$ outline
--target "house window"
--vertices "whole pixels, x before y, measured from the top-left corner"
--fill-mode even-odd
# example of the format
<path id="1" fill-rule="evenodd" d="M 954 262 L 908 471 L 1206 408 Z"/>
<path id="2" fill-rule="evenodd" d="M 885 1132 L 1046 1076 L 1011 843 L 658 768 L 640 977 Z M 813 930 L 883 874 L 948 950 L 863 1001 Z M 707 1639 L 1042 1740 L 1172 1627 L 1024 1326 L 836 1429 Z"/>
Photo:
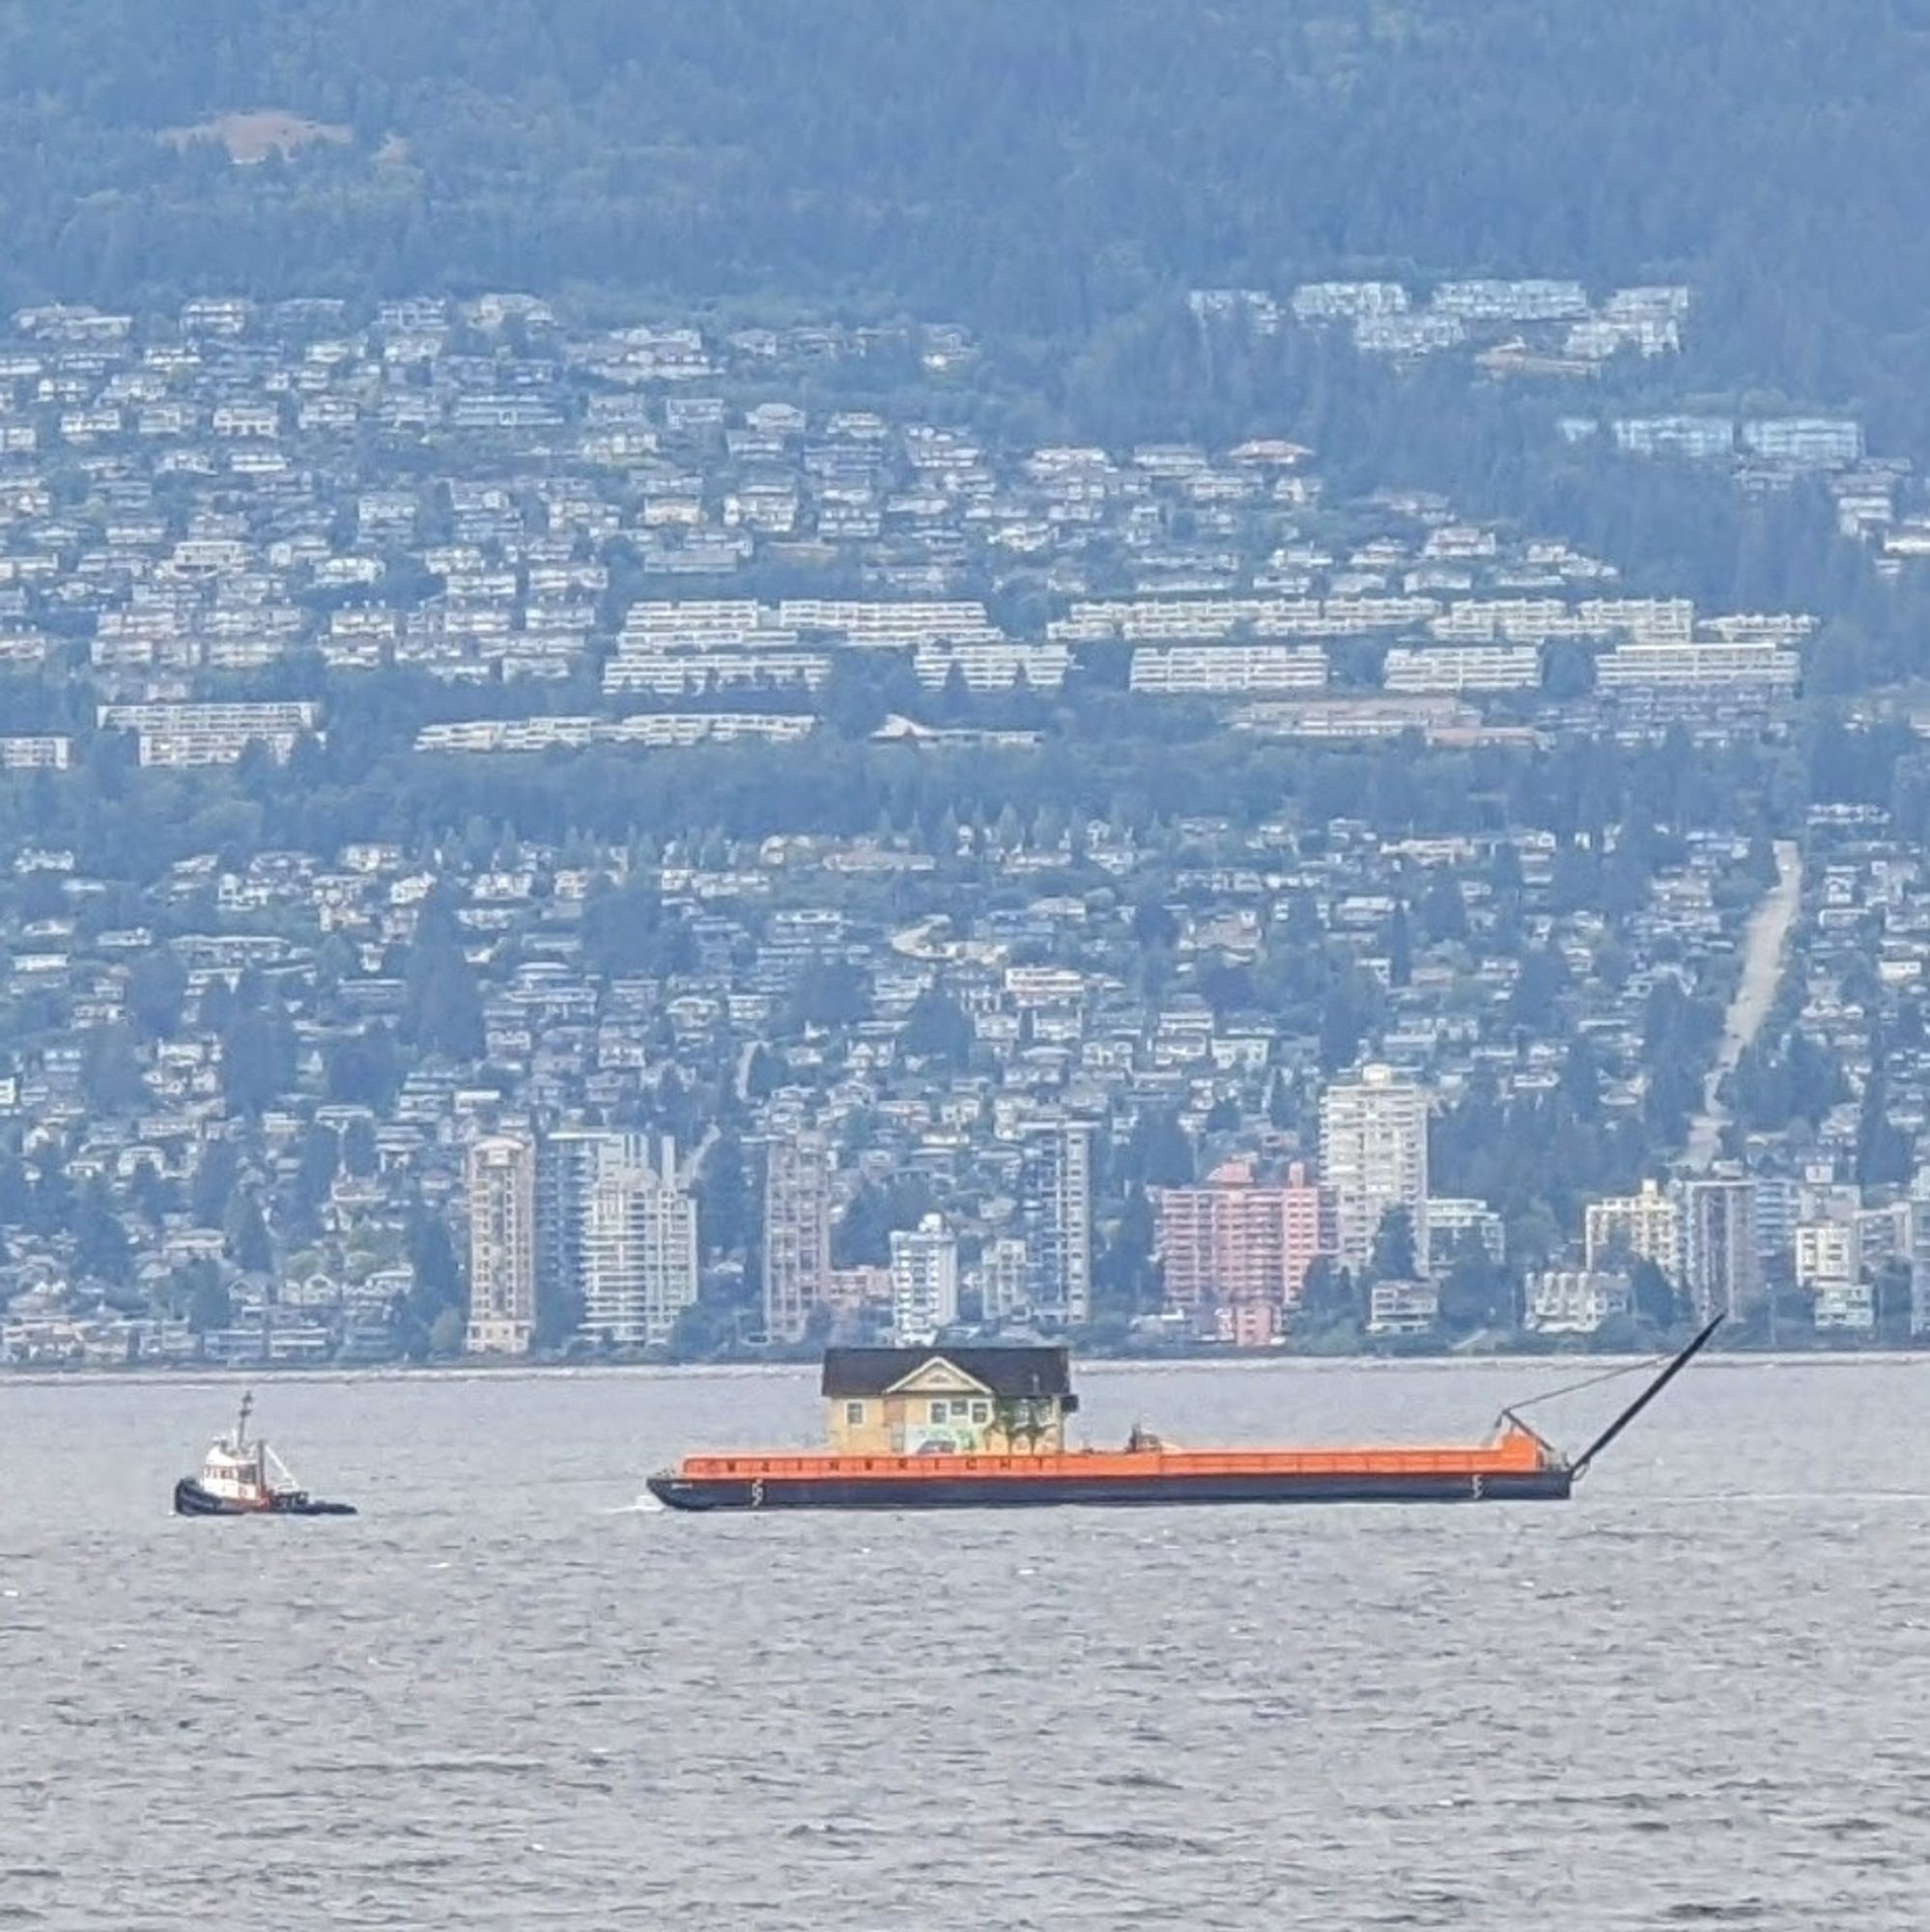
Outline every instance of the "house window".
<path id="1" fill-rule="evenodd" d="M 862 1401 L 846 1401 L 844 1407 L 844 1418 L 846 1425 L 854 1427 L 863 1425 L 866 1419 L 866 1404 Z"/>
<path id="2" fill-rule="evenodd" d="M 990 1404 L 982 1401 L 975 1401 L 971 1406 L 971 1418 L 973 1422 L 980 1424 L 988 1422 L 990 1418 Z"/>
<path id="3" fill-rule="evenodd" d="M 935 1424 L 946 1422 L 949 1417 L 949 1404 L 943 1401 L 933 1400 L 930 1405 L 930 1421 Z"/>

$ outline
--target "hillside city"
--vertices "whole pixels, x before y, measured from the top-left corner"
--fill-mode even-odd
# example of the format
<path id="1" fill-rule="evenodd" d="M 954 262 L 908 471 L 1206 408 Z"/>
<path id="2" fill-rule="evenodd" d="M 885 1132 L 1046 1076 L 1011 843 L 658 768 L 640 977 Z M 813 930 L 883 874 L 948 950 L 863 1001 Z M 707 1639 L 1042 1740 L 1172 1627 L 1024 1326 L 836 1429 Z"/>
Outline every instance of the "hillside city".
<path id="1" fill-rule="evenodd" d="M 529 297 L 380 303 L 198 298 L 164 315 L 23 309 L 0 343 L 0 803 L 10 858 L 0 939 L 0 1360 L 15 1365 L 738 1356 L 973 1331 L 1121 1350 L 1632 1346 L 1720 1311 L 1763 1342 L 1902 1342 L 1930 1330 L 1930 1067 L 1920 851 L 1930 786 L 1907 693 L 1815 710 L 1816 611 L 1720 608 L 1642 589 L 1570 534 L 1474 516 L 1436 491 L 1335 482 L 1346 455 L 1276 437 L 1118 446 L 1029 440 L 985 395 L 986 347 L 962 326 L 585 324 Z M 1694 313 L 1688 289 L 1464 282 L 1412 302 L 1397 283 L 1194 293 L 1200 332 L 1347 328 L 1363 355 L 1468 355 L 1468 380 L 1584 383 L 1616 357 L 1664 361 Z M 1820 502 L 1879 581 L 1930 550 L 1908 465 L 1872 458 L 1847 417 L 1604 409 L 1561 428 L 1630 462 L 1717 463 L 1743 494 Z"/>

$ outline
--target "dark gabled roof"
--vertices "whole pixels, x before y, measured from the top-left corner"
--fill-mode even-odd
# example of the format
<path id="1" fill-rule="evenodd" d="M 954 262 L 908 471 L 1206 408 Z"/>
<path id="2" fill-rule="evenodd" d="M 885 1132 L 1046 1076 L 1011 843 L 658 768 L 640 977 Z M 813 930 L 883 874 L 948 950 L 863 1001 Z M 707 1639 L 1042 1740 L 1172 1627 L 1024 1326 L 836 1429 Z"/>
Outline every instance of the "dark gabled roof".
<path id="1" fill-rule="evenodd" d="M 1066 1396 L 1070 1389 L 1068 1350 L 1062 1347 L 932 1347 L 921 1348 L 831 1348 L 824 1356 L 821 1390 L 830 1399 L 878 1398 L 935 1358 L 948 1362 L 1002 1399 Z"/>

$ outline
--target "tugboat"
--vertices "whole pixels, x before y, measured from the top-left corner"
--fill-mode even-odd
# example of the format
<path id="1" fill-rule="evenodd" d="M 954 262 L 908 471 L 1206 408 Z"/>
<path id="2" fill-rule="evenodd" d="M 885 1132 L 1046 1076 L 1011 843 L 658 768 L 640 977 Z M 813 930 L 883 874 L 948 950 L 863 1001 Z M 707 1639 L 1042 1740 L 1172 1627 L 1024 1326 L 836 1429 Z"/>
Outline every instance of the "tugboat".
<path id="1" fill-rule="evenodd" d="M 1592 1463 L 1709 1342 L 1723 1319 L 1718 1315 L 1680 1350 L 1579 1456 L 1571 1459 L 1508 1409 L 1486 1444 L 1444 1447 L 1180 1449 L 1136 1425 L 1121 1450 L 1071 1449 L 1064 1442 L 1064 1421 L 1077 1407 L 1064 1348 L 843 1349 L 827 1351 L 822 1375 L 832 1443 L 828 1451 L 694 1455 L 647 1479 L 649 1492 L 671 1509 L 695 1512 L 796 1508 L 890 1509 L 1235 1503 L 1565 1501 Z"/>
<path id="2" fill-rule="evenodd" d="M 252 1393 L 243 1394 L 235 1432 L 217 1438 L 206 1454 L 199 1476 L 181 1477 L 174 1488 L 174 1513 L 184 1516 L 231 1516 L 264 1514 L 301 1516 L 355 1516 L 354 1505 L 312 1498 L 262 1437 L 248 1437 L 247 1427 L 252 1408 Z"/>

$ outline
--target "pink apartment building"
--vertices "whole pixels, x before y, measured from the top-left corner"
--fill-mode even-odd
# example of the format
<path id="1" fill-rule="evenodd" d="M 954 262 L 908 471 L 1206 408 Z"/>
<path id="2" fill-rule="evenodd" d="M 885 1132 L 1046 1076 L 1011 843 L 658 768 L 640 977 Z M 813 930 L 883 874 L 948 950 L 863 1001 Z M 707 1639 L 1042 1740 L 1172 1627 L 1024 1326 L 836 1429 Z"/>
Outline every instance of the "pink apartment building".
<path id="1" fill-rule="evenodd" d="M 1220 1321 L 1216 1313 L 1221 1307 L 1289 1309 L 1297 1301 L 1309 1267 L 1318 1255 L 1329 1251 L 1320 1188 L 1296 1162 L 1279 1184 L 1259 1184 L 1250 1159 L 1226 1162 L 1198 1186 L 1154 1190 L 1157 1250 L 1163 1262 L 1166 1298 L 1170 1309 L 1186 1313 L 1211 1331 L 1253 1347 L 1270 1340 L 1275 1324 L 1256 1317 Z"/>

